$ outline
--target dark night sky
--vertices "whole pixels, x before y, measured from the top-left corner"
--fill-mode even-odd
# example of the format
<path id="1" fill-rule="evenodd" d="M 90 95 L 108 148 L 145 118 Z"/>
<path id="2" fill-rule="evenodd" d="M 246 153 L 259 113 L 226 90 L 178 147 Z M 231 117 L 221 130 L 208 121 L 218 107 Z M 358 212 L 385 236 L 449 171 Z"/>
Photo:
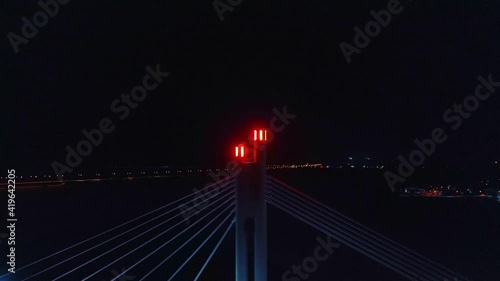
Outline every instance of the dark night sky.
<path id="1" fill-rule="evenodd" d="M 433 160 L 465 162 L 490 160 L 499 156 L 500 126 L 500 88 L 454 133 L 441 117 L 445 110 L 474 92 L 478 75 L 493 74 L 493 80 L 500 81 L 500 5 L 495 1 L 401 1 L 404 8 L 359 55 L 353 55 L 351 64 L 347 64 L 339 48 L 342 40 L 352 44 L 355 26 L 364 27 L 372 18 L 369 11 L 385 9 L 388 1 L 244 1 L 220 21 L 210 1 L 106 1 L 102 3 L 73 0 L 59 10 L 28 44 L 21 44 L 19 54 L 14 54 L 6 35 L 10 32 L 20 33 L 22 16 L 31 17 L 39 8 L 35 1 L 9 1 L 0 5 L 3 37 L 1 48 L 1 91 L 2 167 L 51 172 L 51 161 L 64 159 L 66 145 L 75 146 L 83 137 L 80 130 L 96 128 L 100 119 L 110 117 L 117 129 L 104 137 L 103 143 L 84 159 L 84 165 L 143 165 L 178 164 L 215 165 L 227 162 L 229 149 L 255 120 L 270 120 L 272 107 L 286 107 L 298 116 L 276 139 L 269 154 L 272 162 L 331 161 L 349 155 L 370 155 L 382 160 L 393 159 L 414 149 L 413 139 L 429 137 L 433 128 L 444 127 L 450 139 L 438 148 Z M 141 82 L 147 65 L 158 65 L 171 75 L 122 121 L 110 109 L 111 102 Z"/>

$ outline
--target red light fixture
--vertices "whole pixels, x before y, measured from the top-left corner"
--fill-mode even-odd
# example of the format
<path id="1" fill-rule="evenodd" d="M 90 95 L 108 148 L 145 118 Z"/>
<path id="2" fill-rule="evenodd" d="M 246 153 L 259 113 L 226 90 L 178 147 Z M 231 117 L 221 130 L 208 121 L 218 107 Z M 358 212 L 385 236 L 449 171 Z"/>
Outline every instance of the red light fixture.
<path id="1" fill-rule="evenodd" d="M 241 145 L 236 146 L 235 149 L 235 157 L 238 158 L 244 158 L 245 156 L 245 146 L 241 144 Z"/>
<path id="2" fill-rule="evenodd" d="M 243 163 L 255 163 L 257 160 L 257 150 L 262 144 L 267 142 L 267 130 L 262 129 L 253 130 L 253 138 L 254 144 L 240 144 L 234 147 L 234 157 Z M 250 137 L 249 141 L 252 142 L 252 138 Z"/>
<path id="3" fill-rule="evenodd" d="M 244 163 L 251 163 L 255 162 L 251 154 L 250 152 L 249 154 L 249 148 L 244 144 L 240 144 L 234 148 L 234 155 L 237 160 L 239 160 Z"/>
<path id="4" fill-rule="evenodd" d="M 267 130 L 254 130 L 254 141 L 267 141 Z"/>

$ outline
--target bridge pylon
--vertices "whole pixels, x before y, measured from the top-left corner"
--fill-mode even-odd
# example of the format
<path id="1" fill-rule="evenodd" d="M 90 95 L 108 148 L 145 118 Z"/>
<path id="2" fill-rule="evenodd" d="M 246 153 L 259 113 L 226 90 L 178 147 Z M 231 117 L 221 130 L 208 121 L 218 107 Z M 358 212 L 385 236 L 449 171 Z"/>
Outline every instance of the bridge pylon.
<path id="1" fill-rule="evenodd" d="M 236 253 L 236 281 L 267 281 L 267 207 L 265 199 L 266 160 L 266 154 L 267 130 L 254 130 L 253 135 L 253 140 L 251 144 L 241 144 L 235 148 L 235 157 L 241 161 L 241 170 L 237 176 L 236 183 L 236 221 L 235 225 L 236 237 L 235 247 Z"/>

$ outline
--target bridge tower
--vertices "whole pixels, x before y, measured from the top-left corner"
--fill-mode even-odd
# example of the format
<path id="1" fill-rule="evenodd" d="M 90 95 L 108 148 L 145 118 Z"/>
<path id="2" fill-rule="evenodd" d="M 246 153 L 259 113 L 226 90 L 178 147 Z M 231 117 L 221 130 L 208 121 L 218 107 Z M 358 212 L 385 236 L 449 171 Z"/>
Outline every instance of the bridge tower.
<path id="1" fill-rule="evenodd" d="M 265 198 L 266 161 L 266 145 L 268 132 L 265 130 L 254 130 L 253 135 L 253 141 L 249 144 L 240 144 L 235 149 L 235 155 L 242 165 L 236 180 L 236 221 L 235 225 L 236 237 L 235 247 L 236 253 L 236 281 L 267 281 L 267 208 Z"/>

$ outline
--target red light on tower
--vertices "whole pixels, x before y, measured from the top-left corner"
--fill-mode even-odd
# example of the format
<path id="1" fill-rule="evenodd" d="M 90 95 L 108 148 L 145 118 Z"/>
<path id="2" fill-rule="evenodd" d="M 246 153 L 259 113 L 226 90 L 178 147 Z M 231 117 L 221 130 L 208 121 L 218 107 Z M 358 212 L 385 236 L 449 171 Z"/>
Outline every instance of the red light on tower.
<path id="1" fill-rule="evenodd" d="M 254 130 L 254 140 L 257 141 L 267 141 L 267 130 Z"/>
<path id="2" fill-rule="evenodd" d="M 266 128 L 257 129 L 248 131 L 247 141 L 244 146 L 244 154 L 242 155 L 241 150 L 237 149 L 235 151 L 242 164 L 240 170 L 236 178 L 235 231 L 236 265 L 236 280 L 251 280 L 247 277 L 251 274 L 252 280 L 267 281 L 267 216 L 266 193 L 267 187 L 266 182 L 266 146 L 269 141 Z M 269 131 L 269 140 L 273 139 L 272 131 Z"/>
<path id="3" fill-rule="evenodd" d="M 249 137 L 249 141 L 252 144 L 240 144 L 234 148 L 234 154 L 235 158 L 243 163 L 256 163 L 258 159 L 257 160 L 259 152 L 264 148 L 268 140 L 267 137 L 267 129 L 259 129 L 257 130 L 253 130 L 253 142 L 251 136 Z"/>
<path id="4" fill-rule="evenodd" d="M 244 163 L 251 163 L 255 162 L 253 156 L 249 151 L 248 147 L 247 147 L 243 144 L 241 144 L 235 147 L 235 158 L 239 160 Z"/>

